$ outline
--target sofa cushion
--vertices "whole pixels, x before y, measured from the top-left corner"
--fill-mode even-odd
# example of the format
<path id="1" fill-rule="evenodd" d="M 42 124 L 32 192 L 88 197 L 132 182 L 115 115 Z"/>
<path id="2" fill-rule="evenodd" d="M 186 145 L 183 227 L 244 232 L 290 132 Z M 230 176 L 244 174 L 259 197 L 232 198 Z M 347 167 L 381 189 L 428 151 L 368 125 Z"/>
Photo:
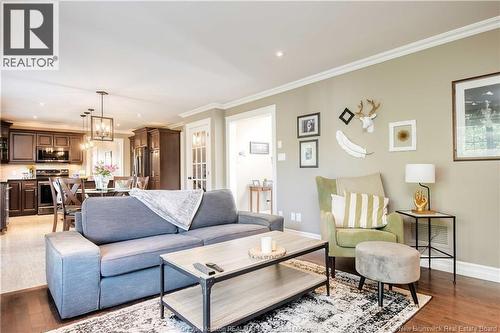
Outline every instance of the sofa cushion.
<path id="1" fill-rule="evenodd" d="M 159 256 L 162 254 L 195 247 L 203 245 L 202 240 L 183 234 L 165 234 L 137 239 L 102 245 L 100 246 L 101 258 L 101 275 L 105 277 L 118 275 L 159 265 Z"/>
<path id="2" fill-rule="evenodd" d="M 225 189 L 223 190 L 217 190 L 206 192 L 203 196 L 202 201 L 194 218 L 189 230 L 218 225 L 236 223 L 238 218 L 235 204 L 233 196 L 230 190 Z"/>
<path id="3" fill-rule="evenodd" d="M 260 225 L 254 224 L 231 224 L 229 225 L 221 225 L 209 227 L 201 228 L 193 230 L 188 231 L 182 234 L 202 240 L 204 245 L 207 245 L 226 241 L 239 238 L 255 235 L 261 233 L 269 232 L 270 230 L 268 227 Z"/>
<path id="4" fill-rule="evenodd" d="M 89 198 L 84 201 L 82 208 L 81 228 L 84 236 L 91 241 L 98 245 L 163 234 L 172 234 L 177 233 L 177 228 L 157 215 L 141 202 L 135 198 L 131 197 L 104 197 L 100 198 Z"/>
<path id="5" fill-rule="evenodd" d="M 397 242 L 397 236 L 389 232 L 373 229 L 363 229 L 341 228 L 337 228 L 336 234 L 337 244 L 342 247 L 355 248 L 357 244 L 366 241 L 376 241 Z"/>

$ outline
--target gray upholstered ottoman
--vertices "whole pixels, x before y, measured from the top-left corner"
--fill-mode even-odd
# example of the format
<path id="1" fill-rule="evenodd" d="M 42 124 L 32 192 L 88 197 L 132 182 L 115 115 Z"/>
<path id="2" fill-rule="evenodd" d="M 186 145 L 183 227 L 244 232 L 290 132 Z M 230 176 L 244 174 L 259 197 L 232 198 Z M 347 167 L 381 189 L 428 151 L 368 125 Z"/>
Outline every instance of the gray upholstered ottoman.
<path id="1" fill-rule="evenodd" d="M 406 245 L 397 243 L 377 241 L 368 241 L 357 244 L 355 251 L 355 264 L 357 272 L 361 275 L 359 286 L 360 291 L 362 288 L 366 277 L 367 278 L 378 282 L 378 298 L 379 306 L 383 306 L 383 295 L 384 283 L 389 284 L 390 288 L 394 284 L 408 284 L 414 303 L 418 306 L 418 300 L 414 284 L 420 277 L 420 253 L 415 249 Z"/>

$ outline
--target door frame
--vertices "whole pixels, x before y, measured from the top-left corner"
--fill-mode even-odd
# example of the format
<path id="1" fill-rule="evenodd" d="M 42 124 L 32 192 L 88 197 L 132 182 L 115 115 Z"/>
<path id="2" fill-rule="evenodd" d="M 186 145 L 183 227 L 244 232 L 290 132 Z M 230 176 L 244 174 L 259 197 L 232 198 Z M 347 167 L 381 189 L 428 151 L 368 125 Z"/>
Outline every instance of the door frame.
<path id="1" fill-rule="evenodd" d="M 274 214 L 278 211 L 277 198 L 277 149 L 276 126 L 276 105 L 272 104 L 267 106 L 252 110 L 225 117 L 225 128 L 226 146 L 225 150 L 226 160 L 226 180 L 227 188 L 230 188 L 236 198 L 237 194 L 237 188 L 236 184 L 232 184 L 231 160 L 230 156 L 231 144 L 231 138 L 230 127 L 232 122 L 264 115 L 271 115 L 272 127 L 272 140 L 271 144 L 273 148 L 272 164 L 273 172 L 273 193 L 272 191 L 273 209 L 272 214 Z"/>
<path id="2" fill-rule="evenodd" d="M 185 155 L 184 179 L 185 189 L 189 188 L 188 185 L 188 178 L 192 172 L 192 151 L 191 153 L 192 139 L 191 141 L 189 135 L 190 130 L 200 127 L 204 127 L 207 132 L 206 162 L 207 166 L 207 171 L 206 190 L 208 191 L 212 189 L 212 157 L 211 153 L 212 149 L 211 118 L 206 118 L 200 120 L 189 123 L 185 125 Z"/>

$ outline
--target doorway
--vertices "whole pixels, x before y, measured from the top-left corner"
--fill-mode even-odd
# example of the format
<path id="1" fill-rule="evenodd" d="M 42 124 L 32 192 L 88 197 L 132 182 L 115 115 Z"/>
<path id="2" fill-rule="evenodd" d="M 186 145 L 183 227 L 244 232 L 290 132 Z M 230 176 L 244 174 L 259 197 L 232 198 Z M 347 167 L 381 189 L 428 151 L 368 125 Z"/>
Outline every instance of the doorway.
<path id="1" fill-rule="evenodd" d="M 186 189 L 202 189 L 203 191 L 207 191 L 211 189 L 211 138 L 210 134 L 211 124 L 210 118 L 191 123 L 186 125 L 186 178 Z"/>
<path id="2" fill-rule="evenodd" d="M 226 154 L 227 184 L 235 198 L 237 209 L 244 211 L 258 211 L 264 213 L 276 213 L 276 160 L 275 105 L 273 105 L 227 117 L 226 118 Z M 254 191 L 249 191 L 252 186 Z"/>

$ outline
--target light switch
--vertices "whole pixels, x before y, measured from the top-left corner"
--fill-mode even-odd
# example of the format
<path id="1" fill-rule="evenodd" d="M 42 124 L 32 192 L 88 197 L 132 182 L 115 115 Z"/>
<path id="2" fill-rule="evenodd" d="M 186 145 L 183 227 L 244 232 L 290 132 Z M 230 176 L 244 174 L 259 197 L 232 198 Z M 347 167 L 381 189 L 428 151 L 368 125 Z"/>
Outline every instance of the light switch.
<path id="1" fill-rule="evenodd" d="M 284 153 L 278 153 L 278 161 L 285 161 L 286 159 L 286 154 Z"/>
<path id="2" fill-rule="evenodd" d="M 280 149 L 282 148 L 282 141 L 280 140 L 278 141 L 277 142 L 277 148 Z"/>

